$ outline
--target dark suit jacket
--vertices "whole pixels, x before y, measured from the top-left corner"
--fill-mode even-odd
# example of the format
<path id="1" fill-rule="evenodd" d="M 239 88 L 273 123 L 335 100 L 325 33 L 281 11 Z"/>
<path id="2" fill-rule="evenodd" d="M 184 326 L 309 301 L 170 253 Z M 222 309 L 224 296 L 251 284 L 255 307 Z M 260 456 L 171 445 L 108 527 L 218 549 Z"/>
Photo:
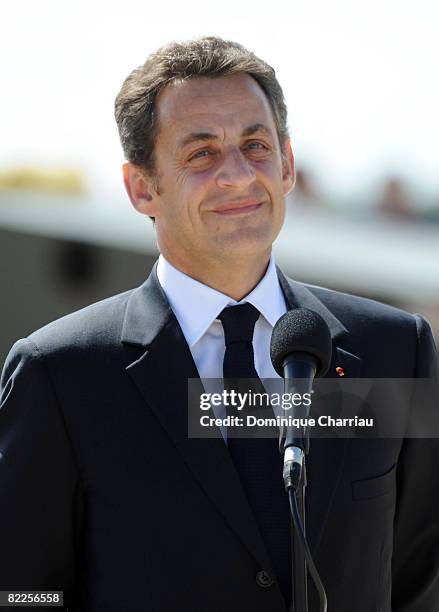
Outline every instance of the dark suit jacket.
<path id="1" fill-rule="evenodd" d="M 187 438 L 187 379 L 198 375 L 186 341 L 153 271 L 143 286 L 92 305 L 52 323 L 16 343 L 8 356 L 1 382 L 0 438 L 0 589 L 63 590 L 68 610 L 86 612 L 286 612 L 279 586 L 261 587 L 256 577 L 261 569 L 272 572 L 270 561 L 223 441 Z M 312 439 L 308 462 L 307 533 L 313 555 L 328 594 L 329 612 L 433 612 L 439 609 L 439 523 L 438 492 L 439 445 L 437 440 Z M 375 302 L 287 280 L 278 272 L 289 307 L 308 307 L 320 313 L 329 325 L 334 343 L 333 360 L 329 376 L 334 376 L 335 366 L 342 366 L 347 377 L 437 377 L 437 354 L 428 326 L 423 319 Z M 317 610 L 313 591 L 310 585 L 311 611 Z"/>

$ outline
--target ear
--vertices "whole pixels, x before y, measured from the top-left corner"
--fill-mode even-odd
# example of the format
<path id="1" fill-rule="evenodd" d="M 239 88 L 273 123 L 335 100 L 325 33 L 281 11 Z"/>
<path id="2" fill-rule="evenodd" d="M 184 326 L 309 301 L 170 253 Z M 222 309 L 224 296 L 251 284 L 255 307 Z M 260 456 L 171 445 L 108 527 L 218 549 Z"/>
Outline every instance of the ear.
<path id="1" fill-rule="evenodd" d="M 122 167 L 124 184 L 128 195 L 132 204 L 137 211 L 151 217 L 155 216 L 157 204 L 157 192 L 154 186 L 154 181 L 152 177 L 148 176 L 144 169 L 130 162 L 125 162 Z"/>
<path id="2" fill-rule="evenodd" d="M 284 196 L 288 195 L 294 187 L 295 183 L 295 169 L 294 158 L 291 145 L 291 142 L 289 138 L 286 138 L 284 147 L 285 153 L 283 157 L 283 175 L 282 175 L 284 190 Z"/>

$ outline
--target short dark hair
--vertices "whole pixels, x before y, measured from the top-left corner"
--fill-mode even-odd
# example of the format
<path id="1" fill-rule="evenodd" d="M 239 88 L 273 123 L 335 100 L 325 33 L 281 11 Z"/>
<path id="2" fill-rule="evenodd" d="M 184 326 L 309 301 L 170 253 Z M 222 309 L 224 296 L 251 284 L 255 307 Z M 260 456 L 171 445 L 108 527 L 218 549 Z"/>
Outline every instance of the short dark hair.
<path id="1" fill-rule="evenodd" d="M 284 154 L 284 140 L 288 136 L 287 121 L 287 110 L 282 89 L 276 78 L 274 69 L 254 54 L 238 43 L 211 36 L 184 42 L 172 42 L 160 48 L 149 56 L 143 65 L 133 70 L 124 82 L 115 102 L 115 116 L 124 153 L 127 160 L 143 168 L 151 174 L 155 172 L 154 146 L 157 133 L 157 115 L 155 105 L 156 97 L 163 88 L 172 81 L 198 77 L 208 77 L 212 78 L 241 73 L 245 73 L 254 78 L 265 92 L 272 109 L 282 154 Z"/>

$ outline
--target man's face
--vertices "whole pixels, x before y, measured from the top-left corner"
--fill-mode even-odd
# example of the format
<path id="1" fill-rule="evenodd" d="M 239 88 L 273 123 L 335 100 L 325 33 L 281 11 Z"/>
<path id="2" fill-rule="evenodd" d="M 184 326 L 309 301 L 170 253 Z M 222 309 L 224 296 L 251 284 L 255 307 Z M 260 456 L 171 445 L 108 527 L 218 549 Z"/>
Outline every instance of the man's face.
<path id="1" fill-rule="evenodd" d="M 190 269 L 191 264 L 227 261 L 233 259 L 270 253 L 272 243 L 281 229 L 284 218 L 284 196 L 292 188 L 294 171 L 291 150 L 287 160 L 283 163 L 273 115 L 268 100 L 257 82 L 245 73 L 219 78 L 199 78 L 170 84 L 160 94 L 157 101 L 158 127 L 155 149 L 157 189 L 149 189 L 150 198 L 142 212 L 155 217 L 157 237 L 160 250 L 170 261 Z"/>

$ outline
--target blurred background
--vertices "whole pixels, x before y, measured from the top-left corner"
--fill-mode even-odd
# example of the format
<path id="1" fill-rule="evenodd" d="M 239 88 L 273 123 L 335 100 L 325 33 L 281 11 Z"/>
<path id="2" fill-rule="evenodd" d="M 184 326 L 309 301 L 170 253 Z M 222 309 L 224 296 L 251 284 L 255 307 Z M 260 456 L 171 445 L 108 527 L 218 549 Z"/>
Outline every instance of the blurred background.
<path id="1" fill-rule="evenodd" d="M 125 77 L 157 47 L 170 41 L 212 34 L 240 41 L 274 66 L 287 98 L 290 130 L 297 167 L 297 184 L 287 203 L 287 221 L 275 249 L 278 262 L 295 279 L 377 299 L 426 316 L 439 337 L 439 84 L 437 76 L 439 6 L 435 0 L 372 0 L 367 3 L 317 0 L 297 1 L 224 0 L 215 4 L 192 0 L 149 4 L 143 1 L 62 3 L 49 0 L 5 4 L 0 42 L 1 90 L 0 135 L 0 366 L 13 342 L 53 319 L 105 297 L 135 287 L 145 279 L 157 255 L 152 223 L 132 209 L 122 185 L 121 165 L 123 159 L 113 115 L 113 101 Z"/>

